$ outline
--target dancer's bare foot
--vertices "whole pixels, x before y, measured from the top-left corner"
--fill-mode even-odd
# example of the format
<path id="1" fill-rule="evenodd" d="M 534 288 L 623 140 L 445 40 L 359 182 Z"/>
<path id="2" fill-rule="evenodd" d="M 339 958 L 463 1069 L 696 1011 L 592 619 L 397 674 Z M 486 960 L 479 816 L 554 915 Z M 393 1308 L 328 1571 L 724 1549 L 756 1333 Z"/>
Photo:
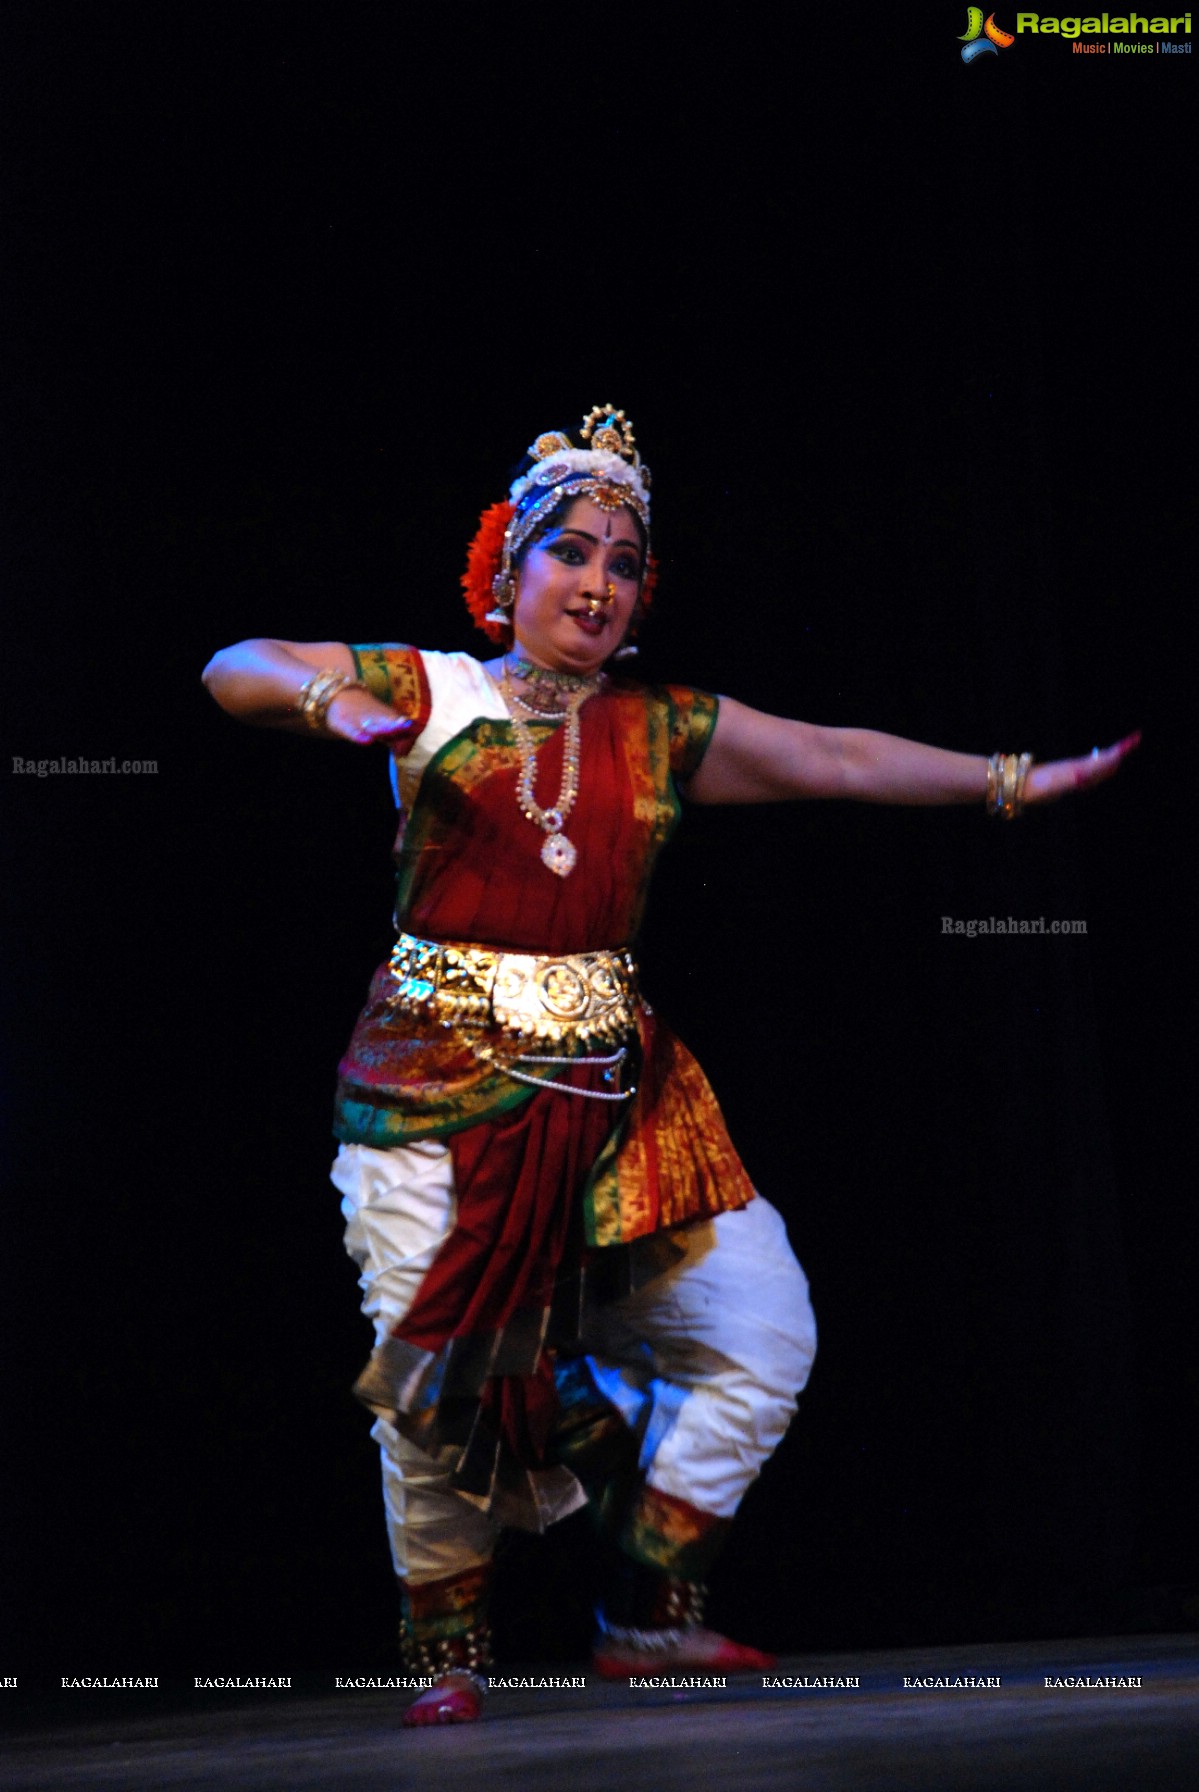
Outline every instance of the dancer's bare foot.
<path id="1" fill-rule="evenodd" d="M 639 1649 L 610 1635 L 602 1635 L 596 1641 L 593 1653 L 593 1669 L 599 1677 L 613 1679 L 644 1675 L 655 1675 L 683 1670 L 724 1674 L 767 1672 L 777 1664 L 777 1657 L 733 1641 L 711 1630 L 698 1626 L 682 1633 L 677 1640 L 662 1648 Z"/>
<path id="2" fill-rule="evenodd" d="M 401 1722 L 406 1727 L 473 1722 L 478 1720 L 482 1714 L 483 1694 L 477 1682 L 468 1672 L 450 1672 L 440 1677 L 433 1686 L 424 1690 L 403 1715 Z"/>

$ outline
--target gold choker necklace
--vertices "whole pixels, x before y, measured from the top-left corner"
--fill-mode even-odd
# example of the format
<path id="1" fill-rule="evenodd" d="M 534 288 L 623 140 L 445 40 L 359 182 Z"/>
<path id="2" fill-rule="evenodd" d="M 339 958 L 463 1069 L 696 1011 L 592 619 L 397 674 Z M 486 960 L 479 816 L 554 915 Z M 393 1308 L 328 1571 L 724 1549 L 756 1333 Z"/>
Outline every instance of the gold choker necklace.
<path id="1" fill-rule="evenodd" d="M 506 673 L 531 686 L 535 694 L 562 696 L 572 694 L 584 689 L 593 689 L 598 681 L 600 674 L 583 675 L 536 665 L 523 656 L 505 656 L 503 664 Z"/>

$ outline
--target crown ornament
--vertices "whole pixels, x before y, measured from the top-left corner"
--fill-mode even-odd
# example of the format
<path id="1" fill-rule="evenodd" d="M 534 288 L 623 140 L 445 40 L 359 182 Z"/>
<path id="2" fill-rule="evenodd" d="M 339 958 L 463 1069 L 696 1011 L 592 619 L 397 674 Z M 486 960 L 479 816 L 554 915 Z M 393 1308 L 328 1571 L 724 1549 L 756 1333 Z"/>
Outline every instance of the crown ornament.
<path id="1" fill-rule="evenodd" d="M 596 406 L 586 415 L 580 431 L 581 439 L 589 442 L 594 451 L 618 454 L 631 462 L 635 457 L 635 438 L 631 423 L 627 420 L 625 412 L 609 406 Z"/>
<path id="2" fill-rule="evenodd" d="M 570 451 L 572 446 L 568 436 L 556 431 L 541 434 L 528 450 L 532 458 L 538 462 L 543 461 L 557 453 Z"/>
<path id="3" fill-rule="evenodd" d="M 650 474 L 637 451 L 633 426 L 625 412 L 607 404 L 593 407 L 584 417 L 578 436 L 586 445 L 576 448 L 563 432 L 553 431 L 538 436 L 528 450 L 534 465 L 511 485 L 509 497 L 517 512 L 513 520 L 513 539 L 505 559 L 505 571 L 510 570 L 511 558 L 546 512 L 566 496 L 589 496 L 605 510 L 632 508 L 648 531 L 650 506 Z M 552 495 L 551 504 L 542 506 L 539 499 Z"/>

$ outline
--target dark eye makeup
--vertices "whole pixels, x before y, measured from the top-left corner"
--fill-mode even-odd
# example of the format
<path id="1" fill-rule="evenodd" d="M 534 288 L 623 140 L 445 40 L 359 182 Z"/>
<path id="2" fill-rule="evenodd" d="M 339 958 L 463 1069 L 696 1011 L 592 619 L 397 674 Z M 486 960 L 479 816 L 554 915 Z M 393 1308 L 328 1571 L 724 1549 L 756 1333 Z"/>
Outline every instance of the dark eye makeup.
<path id="1" fill-rule="evenodd" d="M 546 550 L 567 565 L 577 566 L 585 563 L 586 555 L 578 542 L 559 536 L 544 544 Z M 625 552 L 613 561 L 610 569 L 611 573 L 620 578 L 635 581 L 640 578 L 640 562 L 633 554 Z"/>

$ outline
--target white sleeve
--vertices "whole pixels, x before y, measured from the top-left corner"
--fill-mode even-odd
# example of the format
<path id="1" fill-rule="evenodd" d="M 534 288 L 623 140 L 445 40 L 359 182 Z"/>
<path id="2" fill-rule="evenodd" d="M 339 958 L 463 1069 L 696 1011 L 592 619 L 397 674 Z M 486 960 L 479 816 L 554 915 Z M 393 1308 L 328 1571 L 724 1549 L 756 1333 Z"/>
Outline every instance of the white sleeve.
<path id="1" fill-rule="evenodd" d="M 508 713 L 501 694 L 479 661 L 467 653 L 448 653 L 420 650 L 430 693 L 430 718 L 407 755 L 389 760 L 393 793 L 398 806 L 411 810 L 425 767 L 448 742 L 481 716 L 506 721 Z"/>

